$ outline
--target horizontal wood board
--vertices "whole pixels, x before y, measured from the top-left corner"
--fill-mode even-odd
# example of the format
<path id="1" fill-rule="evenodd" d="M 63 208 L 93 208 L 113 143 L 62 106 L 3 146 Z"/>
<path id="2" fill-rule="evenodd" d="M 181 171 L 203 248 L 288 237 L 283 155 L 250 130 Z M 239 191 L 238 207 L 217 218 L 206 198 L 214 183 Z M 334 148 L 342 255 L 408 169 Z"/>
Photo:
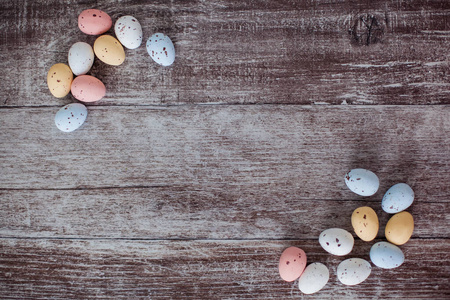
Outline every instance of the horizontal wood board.
<path id="1" fill-rule="evenodd" d="M 135 50 L 126 50 L 126 62 L 118 67 L 108 66 L 97 60 L 90 73 L 103 81 L 107 88 L 106 97 L 96 105 L 166 105 L 200 103 L 376 104 L 449 104 L 450 73 L 449 68 L 450 24 L 450 2 L 445 0 L 431 1 L 175 1 L 154 1 L 150 3 L 139 1 L 85 1 L 81 2 L 48 0 L 44 1 L 2 1 L 0 12 L 2 27 L 0 50 L 7 58 L 0 61 L 2 85 L 0 92 L 1 106 L 21 106 L 62 105 L 75 101 L 71 95 L 61 99 L 54 98 L 48 90 L 46 83 L 47 70 L 55 63 L 67 63 L 67 53 L 73 42 L 84 41 L 93 44 L 96 37 L 84 35 L 77 27 L 77 17 L 82 10 L 93 7 L 102 9 L 111 15 L 114 22 L 120 16 L 131 14 L 142 23 L 144 34 L 144 45 Z M 153 63 L 145 48 L 145 40 L 157 31 L 165 33 L 174 41 L 177 57 L 173 66 L 165 69 Z M 383 34 L 379 42 L 365 46 L 357 46 L 349 33 L 361 16 L 374 15 Z"/>
<path id="2" fill-rule="evenodd" d="M 351 1 L 139 1 L 135 0 L 115 1 L 0 1 L 0 227 L 0 299 L 450 299 L 449 231 L 450 133 L 449 88 L 450 2 L 445 0 Z M 54 63 L 67 63 L 67 51 L 75 41 L 94 43 L 96 37 L 84 35 L 77 27 L 77 15 L 86 8 L 101 8 L 115 19 L 126 14 L 135 16 L 144 27 L 144 42 L 153 32 L 166 32 L 176 45 L 177 57 L 173 66 L 165 68 L 153 64 L 144 47 L 126 51 L 125 64 L 114 68 L 96 60 L 90 73 L 103 81 L 108 89 L 105 99 L 88 105 L 88 119 L 80 129 L 67 135 L 57 130 L 53 122 L 55 112 L 65 104 L 75 102 L 71 94 L 61 99 L 52 97 L 46 85 L 46 72 Z M 387 271 L 374 266 L 370 277 L 359 286 L 345 287 L 336 279 L 336 267 L 344 258 L 359 257 L 369 260 L 370 245 L 383 240 L 385 225 L 390 216 L 381 210 L 380 201 L 387 189 L 397 182 L 406 182 L 415 190 L 415 203 L 407 210 L 414 215 L 415 227 L 412 239 L 401 247 L 407 259 L 401 267 Z M 352 231 L 350 216 L 355 208 L 368 205 L 376 210 L 381 224 L 376 240 L 369 243 L 356 239 L 352 254 L 340 258 L 326 253 L 316 241 L 320 231 L 334 226 Z M 323 290 L 314 295 L 302 295 L 295 283 L 282 282 L 277 271 L 280 252 L 291 245 L 303 248 L 310 262 L 322 262 L 330 268 L 331 278 Z M 373 170 L 382 181 L 375 196 L 361 197 L 349 191 L 342 177 L 355 166 Z M 377 33 L 366 46 L 361 17 L 375 18 Z"/>

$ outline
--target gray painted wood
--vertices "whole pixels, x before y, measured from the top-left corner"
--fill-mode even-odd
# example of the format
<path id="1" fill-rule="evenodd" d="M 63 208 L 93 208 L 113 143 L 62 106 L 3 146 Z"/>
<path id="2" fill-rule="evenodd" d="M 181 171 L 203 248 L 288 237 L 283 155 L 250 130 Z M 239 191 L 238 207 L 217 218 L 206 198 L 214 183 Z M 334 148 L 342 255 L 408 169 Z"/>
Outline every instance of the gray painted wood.
<path id="1" fill-rule="evenodd" d="M 0 255 L 0 294 L 2 299 L 278 299 L 446 299 L 450 298 L 449 233 L 450 132 L 449 91 L 450 2 L 445 0 L 389 1 L 177 1 L 19 1 L 0 1 Z M 144 25 L 144 39 L 156 31 L 167 33 L 175 43 L 177 58 L 174 65 L 165 69 L 152 62 L 144 47 L 126 51 L 126 62 L 118 67 L 109 67 L 96 60 L 90 74 L 99 77 L 107 86 L 106 98 L 89 106 L 89 118 L 80 129 L 68 135 L 59 131 L 52 122 L 57 109 L 75 100 L 70 95 L 62 99 L 53 98 L 46 87 L 46 73 L 53 63 L 67 62 L 67 51 L 77 40 L 93 44 L 95 39 L 79 32 L 75 19 L 84 8 L 101 8 L 114 18 L 131 13 Z M 351 230 L 350 215 L 358 206 L 372 206 L 381 218 L 377 241 L 384 240 L 384 228 L 389 216 L 379 208 L 384 191 L 397 182 L 406 182 L 414 188 L 416 199 L 410 210 L 416 222 L 412 240 L 402 246 L 407 261 L 395 271 L 375 268 L 366 282 L 354 287 L 341 286 L 336 277 L 336 267 L 343 258 L 330 256 L 318 245 L 317 236 L 324 228 L 339 227 Z M 325 289 L 313 296 L 301 295 L 295 284 L 281 281 L 277 268 L 280 253 L 289 245 L 304 248 L 310 262 L 323 262 L 330 268 L 331 278 Z M 344 184 L 343 175 L 356 166 L 371 169 L 381 178 L 380 190 L 373 196 L 364 198 L 351 193 Z M 351 257 L 367 258 L 371 244 L 357 240 Z M 363 23 L 375 19 L 369 33 Z"/>

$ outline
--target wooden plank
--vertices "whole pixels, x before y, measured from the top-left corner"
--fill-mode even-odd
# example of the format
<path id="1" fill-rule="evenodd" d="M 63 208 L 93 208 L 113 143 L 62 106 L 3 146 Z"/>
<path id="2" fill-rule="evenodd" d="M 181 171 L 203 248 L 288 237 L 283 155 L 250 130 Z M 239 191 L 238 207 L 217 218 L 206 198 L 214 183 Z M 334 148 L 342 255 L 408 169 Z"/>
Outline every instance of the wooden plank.
<path id="1" fill-rule="evenodd" d="M 381 180 L 379 192 L 373 197 L 379 200 L 388 188 L 399 181 L 412 185 L 419 201 L 448 201 L 450 193 L 449 179 L 450 131 L 449 106 L 367 107 L 336 106 L 332 107 L 266 106 L 185 106 L 156 109 L 144 107 L 91 107 L 86 123 L 78 130 L 69 134 L 58 131 L 53 121 L 57 108 L 0 109 L 0 157 L 2 164 L 0 175 L 0 189 L 66 189 L 116 187 L 189 186 L 193 188 L 241 188 L 244 192 L 264 187 L 280 191 L 292 190 L 297 199 L 362 199 L 346 188 L 343 177 L 350 169 L 359 167 L 373 170 Z"/>
<path id="2" fill-rule="evenodd" d="M 0 191 L 0 237 L 68 238 L 175 239 L 316 239 L 323 230 L 336 227 L 353 232 L 350 217 L 354 209 L 363 206 L 373 206 L 379 217 L 380 226 L 378 237 L 384 238 L 384 229 L 388 219 L 392 216 L 382 211 L 379 199 L 353 201 L 307 200 L 299 198 L 294 191 L 246 187 L 245 191 L 240 188 L 211 189 L 207 187 L 194 190 L 190 187 L 178 188 L 148 188 L 52 191 L 43 190 L 35 191 Z M 446 238 L 450 236 L 447 213 L 450 209 L 450 202 L 431 203 L 418 198 L 408 211 L 414 216 L 415 226 L 413 238 Z"/>
<path id="3" fill-rule="evenodd" d="M 175 43 L 178 58 L 173 66 L 166 68 L 157 67 L 147 54 L 144 45 L 136 50 L 127 50 L 126 62 L 118 67 L 110 67 L 96 60 L 91 74 L 101 79 L 107 87 L 107 96 L 97 105 L 163 105 L 201 103 L 371 104 L 449 104 L 450 80 L 448 54 L 450 43 L 450 1 L 341 1 L 334 3 L 327 1 L 214 1 L 200 2 L 196 1 L 154 2 L 143 4 L 141 0 L 113 3 L 109 1 L 85 1 L 78 3 L 71 1 L 1 1 L 0 17 L 3 23 L 0 47 L 0 53 L 7 58 L 0 61 L 0 67 L 3 71 L 0 106 L 26 106 L 61 105 L 75 101 L 70 95 L 62 99 L 53 98 L 46 87 L 46 74 L 51 65 L 67 61 L 67 52 L 71 45 L 78 41 L 94 42 L 95 37 L 84 35 L 77 27 L 77 16 L 83 9 L 95 7 L 105 10 L 115 19 L 123 15 L 132 14 L 143 24 L 145 39 L 158 30 L 170 35 Z M 381 42 L 367 46 L 354 46 L 349 30 L 358 22 L 358 18 L 369 14 L 375 16 L 384 32 Z"/>
<path id="4" fill-rule="evenodd" d="M 450 293 L 448 255 L 449 239 L 413 240 L 401 247 L 405 253 L 406 261 L 401 267 L 391 270 L 385 270 L 374 267 L 371 275 L 363 284 L 350 287 L 341 285 L 336 277 L 336 267 L 344 258 L 328 255 L 316 241 L 143 241 L 0 239 L 0 269 L 1 279 L 0 290 L 4 299 L 114 298 L 189 299 L 295 299 L 302 296 L 295 283 L 285 283 L 278 276 L 278 258 L 284 248 L 293 245 L 301 247 L 307 252 L 309 262 L 322 262 L 330 268 L 330 281 L 322 291 L 308 299 L 365 299 L 448 299 Z M 371 244 L 358 241 L 350 257 L 359 257 L 367 259 Z"/>

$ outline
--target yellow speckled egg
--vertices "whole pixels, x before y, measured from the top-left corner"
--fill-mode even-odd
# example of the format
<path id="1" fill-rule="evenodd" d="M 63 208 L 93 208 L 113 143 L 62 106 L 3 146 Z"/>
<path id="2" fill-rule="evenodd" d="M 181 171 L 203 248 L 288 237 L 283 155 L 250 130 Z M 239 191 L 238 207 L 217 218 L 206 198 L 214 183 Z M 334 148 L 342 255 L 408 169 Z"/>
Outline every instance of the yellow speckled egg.
<path id="1" fill-rule="evenodd" d="M 379 223 L 377 215 L 375 211 L 370 207 L 360 207 L 355 209 L 351 217 L 351 222 L 354 230 L 357 236 L 361 239 L 365 241 L 370 241 L 374 239 L 377 235 L 379 227 Z"/>
<path id="2" fill-rule="evenodd" d="M 392 216 L 386 225 L 385 231 L 386 239 L 390 242 L 396 245 L 403 245 L 409 240 L 412 235 L 414 228 L 414 221 L 412 216 L 409 212 L 403 211 Z"/>
<path id="3" fill-rule="evenodd" d="M 113 37 L 109 35 L 103 35 L 98 37 L 94 43 L 94 52 L 99 59 L 105 63 L 111 65 L 117 66 L 123 63 L 125 59 L 125 53 L 123 47 L 118 40 Z"/>
<path id="4" fill-rule="evenodd" d="M 48 87 L 50 91 L 55 97 L 60 98 L 65 97 L 70 91 L 73 78 L 73 74 L 69 66 L 63 63 L 59 63 L 52 66 L 48 72 L 47 77 L 47 81 Z"/>

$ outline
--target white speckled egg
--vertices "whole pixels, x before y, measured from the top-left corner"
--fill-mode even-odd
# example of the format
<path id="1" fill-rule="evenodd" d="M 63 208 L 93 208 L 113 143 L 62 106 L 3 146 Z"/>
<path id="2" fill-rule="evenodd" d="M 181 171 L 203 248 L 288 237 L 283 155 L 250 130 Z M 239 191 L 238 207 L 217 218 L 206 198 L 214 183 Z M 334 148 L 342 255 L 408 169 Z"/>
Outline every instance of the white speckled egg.
<path id="1" fill-rule="evenodd" d="M 142 28 L 140 24 L 136 18 L 132 16 L 121 16 L 116 22 L 114 28 L 116 37 L 120 42 L 123 46 L 129 49 L 136 49 L 141 45 L 142 41 Z"/>
<path id="2" fill-rule="evenodd" d="M 337 228 L 331 228 L 322 232 L 319 237 L 319 242 L 323 249 L 332 254 L 339 256 L 343 256 L 349 254 L 352 250 L 354 243 L 354 239 L 351 233 L 343 229 Z"/>
<path id="3" fill-rule="evenodd" d="M 396 268 L 403 264 L 405 258 L 402 250 L 398 247 L 390 243 L 386 242 L 378 242 L 371 247 L 370 254 L 370 258 L 372 262 L 377 266 L 381 268 L 388 269 Z"/>
<path id="4" fill-rule="evenodd" d="M 413 203 L 414 197 L 414 193 L 410 186 L 404 183 L 398 183 L 391 187 L 385 194 L 382 200 L 382 207 L 385 212 L 390 213 L 397 213 L 402 211 L 406 209 Z"/>
<path id="5" fill-rule="evenodd" d="M 337 276 L 340 282 L 346 285 L 356 285 L 366 280 L 369 276 L 371 272 L 371 266 L 369 262 L 363 259 L 359 258 L 351 258 L 346 260 L 345 260 L 340 263 L 337 268 Z"/>
<path id="6" fill-rule="evenodd" d="M 364 169 L 354 169 L 347 173 L 345 177 L 345 182 L 348 188 L 353 192 L 359 195 L 364 196 L 370 196 L 374 195 L 377 191 L 379 187 L 379 180 L 377 176 L 372 172 L 368 170 Z"/>
<path id="7" fill-rule="evenodd" d="M 69 50 L 68 55 L 68 62 L 70 67 L 72 71 L 75 75 L 83 75 L 89 72 L 93 64 L 94 60 L 94 53 L 92 47 L 88 44 L 84 42 L 78 42 L 73 44 Z"/>
<path id="8" fill-rule="evenodd" d="M 155 33 L 147 40 L 146 47 L 148 53 L 155 62 L 163 66 L 169 66 L 174 62 L 175 58 L 175 51 L 173 43 L 169 37 L 161 33 Z"/>
<path id="9" fill-rule="evenodd" d="M 324 264 L 320 263 L 313 263 L 306 267 L 303 273 L 300 277 L 298 283 L 300 291 L 305 294 L 312 294 L 317 292 L 325 286 L 329 280 L 329 270 Z"/>
<path id="10" fill-rule="evenodd" d="M 83 104 L 77 103 L 72 103 L 65 106 L 58 111 L 55 116 L 55 123 L 58 129 L 64 132 L 71 132 L 77 129 L 85 122 L 87 115 L 87 108 Z"/>

